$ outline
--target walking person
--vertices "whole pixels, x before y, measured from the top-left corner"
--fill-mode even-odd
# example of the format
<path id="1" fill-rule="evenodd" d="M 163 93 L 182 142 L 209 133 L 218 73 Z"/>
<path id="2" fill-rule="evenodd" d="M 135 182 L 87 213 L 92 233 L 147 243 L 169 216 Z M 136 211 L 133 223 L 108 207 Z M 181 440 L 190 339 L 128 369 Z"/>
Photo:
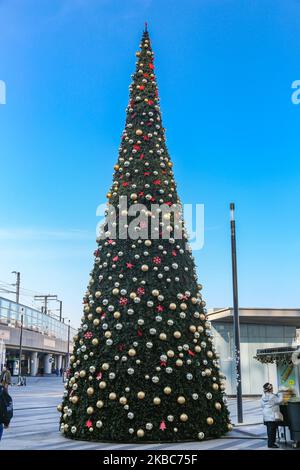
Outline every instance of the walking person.
<path id="1" fill-rule="evenodd" d="M 265 383 L 263 387 L 263 394 L 261 400 L 261 404 L 263 411 L 263 417 L 264 423 L 267 427 L 268 443 L 268 448 L 280 448 L 276 443 L 276 433 L 278 425 L 283 419 L 279 406 L 283 399 L 282 394 L 273 394 L 273 386 L 269 383 Z"/>
<path id="2" fill-rule="evenodd" d="M 4 429 L 8 428 L 11 419 L 13 415 L 13 404 L 12 399 L 8 393 L 7 388 L 1 385 L 0 386 L 0 442 L 2 437 Z"/>
<path id="3" fill-rule="evenodd" d="M 4 388 L 8 389 L 8 386 L 11 385 L 11 374 L 9 370 L 8 370 L 6 366 L 3 366 L 3 367 L 0 378 L 0 386 L 1 384 Z"/>

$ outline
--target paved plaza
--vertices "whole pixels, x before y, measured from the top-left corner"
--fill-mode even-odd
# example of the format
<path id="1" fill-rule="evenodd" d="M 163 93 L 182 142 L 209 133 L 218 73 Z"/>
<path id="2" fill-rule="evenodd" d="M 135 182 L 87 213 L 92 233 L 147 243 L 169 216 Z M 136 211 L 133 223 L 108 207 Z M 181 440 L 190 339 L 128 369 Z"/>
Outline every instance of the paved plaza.
<path id="1" fill-rule="evenodd" d="M 9 389 L 14 401 L 14 417 L 9 428 L 4 432 L 3 439 L 0 443 L 0 450 L 79 450 L 132 450 L 136 449 L 169 450 L 203 450 L 207 449 L 220 450 L 238 450 L 242 449 L 253 450 L 266 450 L 266 430 L 261 421 L 261 412 L 258 399 L 244 398 L 244 412 L 245 424 L 237 426 L 225 438 L 200 442 L 196 442 L 153 444 L 139 444 L 93 443 L 81 441 L 75 441 L 64 438 L 59 431 L 59 415 L 55 408 L 61 401 L 63 389 L 62 379 L 58 377 L 42 377 L 40 378 L 28 378 L 27 387 L 20 387 L 14 386 Z M 229 406 L 233 423 L 236 422 L 235 401 L 229 399 Z M 282 444 L 281 449 L 291 448 Z"/>

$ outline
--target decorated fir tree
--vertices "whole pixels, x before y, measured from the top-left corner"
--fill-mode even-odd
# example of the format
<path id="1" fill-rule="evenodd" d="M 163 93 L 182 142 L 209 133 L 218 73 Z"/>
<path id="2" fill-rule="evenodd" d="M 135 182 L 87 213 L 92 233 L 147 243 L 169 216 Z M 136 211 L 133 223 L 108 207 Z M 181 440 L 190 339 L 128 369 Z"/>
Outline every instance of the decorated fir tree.
<path id="1" fill-rule="evenodd" d="M 117 163 L 114 168 L 112 188 L 107 195 L 109 202 L 106 217 L 95 254 L 95 260 L 84 302 L 84 314 L 70 361 L 71 371 L 62 403 L 58 408 L 61 413 L 61 430 L 67 437 L 86 440 L 137 441 L 169 441 L 202 439 L 221 436 L 230 428 L 228 413 L 223 401 L 223 384 L 210 328 L 197 279 L 195 266 L 184 228 L 182 237 L 175 235 L 182 222 L 181 205 L 177 193 L 170 159 L 165 142 L 165 133 L 162 125 L 157 86 L 154 73 L 153 54 L 147 29 L 145 29 L 137 56 L 136 69 L 130 89 L 130 98 Z M 131 213 L 140 207 L 138 221 Z M 173 212 L 166 212 L 163 208 L 172 208 Z M 128 233 L 132 221 L 133 229 Z"/>

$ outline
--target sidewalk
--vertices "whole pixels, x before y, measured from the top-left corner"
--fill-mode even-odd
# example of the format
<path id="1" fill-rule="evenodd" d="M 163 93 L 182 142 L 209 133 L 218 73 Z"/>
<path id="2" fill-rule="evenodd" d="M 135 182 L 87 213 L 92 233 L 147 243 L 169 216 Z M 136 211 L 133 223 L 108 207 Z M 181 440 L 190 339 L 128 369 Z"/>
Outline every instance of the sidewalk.
<path id="1" fill-rule="evenodd" d="M 244 421 L 243 425 L 234 426 L 234 430 L 222 438 L 205 441 L 175 443 L 129 444 L 105 443 L 97 443 L 71 440 L 63 437 L 59 431 L 59 415 L 56 410 L 56 406 L 61 402 L 63 390 L 62 377 L 43 377 L 29 378 L 26 386 L 14 386 L 9 389 L 14 401 L 14 417 L 9 428 L 4 432 L 3 439 L 0 444 L 0 450 L 20 449 L 43 450 L 64 450 L 86 449 L 93 450 L 126 450 L 141 449 L 174 450 L 222 450 L 226 449 L 235 450 L 245 449 L 250 450 L 266 450 L 266 427 L 262 424 L 252 424 L 261 422 L 261 415 L 259 399 L 244 398 Z M 229 399 L 228 403 L 233 423 L 236 422 L 236 403 L 235 399 Z M 283 444 L 282 449 L 287 449 Z"/>

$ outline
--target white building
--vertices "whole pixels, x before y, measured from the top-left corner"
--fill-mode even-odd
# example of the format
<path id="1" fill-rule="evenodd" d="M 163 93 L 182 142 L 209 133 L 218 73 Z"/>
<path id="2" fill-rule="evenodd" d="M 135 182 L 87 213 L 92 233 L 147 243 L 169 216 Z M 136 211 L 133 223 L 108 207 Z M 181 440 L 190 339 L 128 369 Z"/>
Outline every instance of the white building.
<path id="1" fill-rule="evenodd" d="M 239 313 L 240 321 L 241 365 L 242 391 L 243 395 L 260 395 L 262 391 L 262 387 L 265 382 L 270 382 L 277 385 L 277 380 L 276 363 L 263 364 L 255 359 L 256 353 L 258 349 L 272 348 L 295 345 L 298 341 L 297 328 L 300 328 L 300 309 L 243 308 L 239 308 Z M 229 395 L 235 395 L 236 391 L 236 381 L 234 353 L 233 309 L 231 308 L 209 310 L 208 318 L 212 323 L 212 328 L 214 335 L 214 341 L 217 351 L 220 355 L 220 363 L 222 372 L 226 375 L 226 393 Z"/>

